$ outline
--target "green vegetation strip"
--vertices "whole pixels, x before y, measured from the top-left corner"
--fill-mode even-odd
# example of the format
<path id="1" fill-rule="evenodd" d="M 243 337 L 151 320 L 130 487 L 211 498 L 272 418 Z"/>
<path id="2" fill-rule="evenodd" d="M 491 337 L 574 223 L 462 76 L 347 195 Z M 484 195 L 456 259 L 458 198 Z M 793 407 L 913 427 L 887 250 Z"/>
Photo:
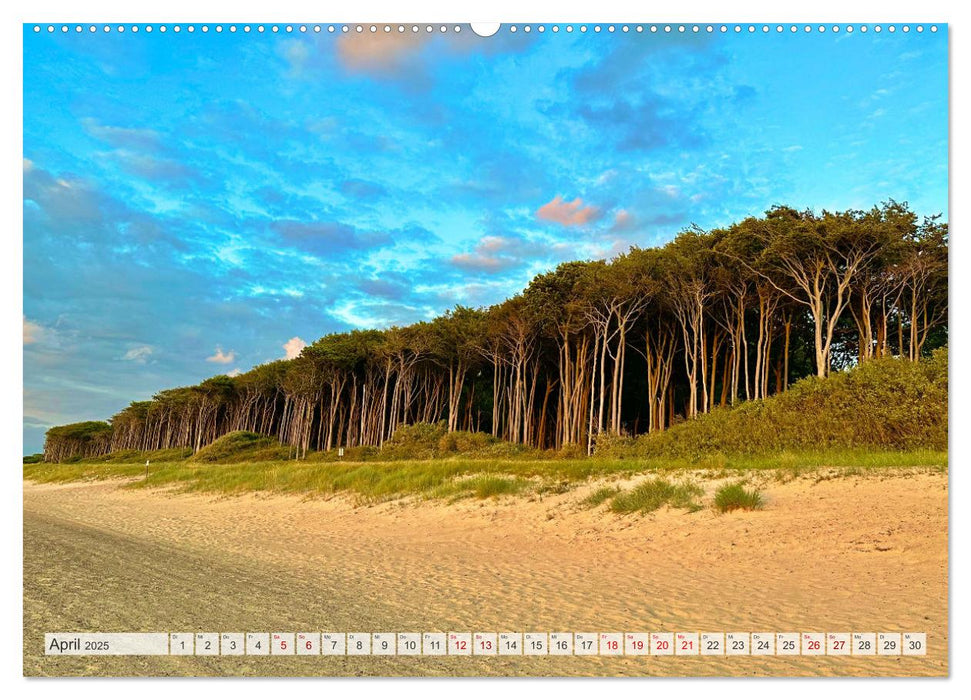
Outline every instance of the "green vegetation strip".
<path id="1" fill-rule="evenodd" d="M 186 461 L 150 462 L 147 478 L 144 458 L 129 462 L 89 460 L 70 464 L 33 463 L 22 466 L 25 480 L 48 483 L 126 478 L 131 479 L 130 488 L 173 488 L 188 492 L 235 494 L 258 492 L 309 495 L 347 494 L 364 504 L 409 497 L 450 500 L 465 497 L 486 498 L 518 494 L 560 492 L 593 479 L 628 478 L 637 474 L 673 475 L 680 471 L 708 470 L 715 479 L 751 470 L 766 470 L 779 477 L 821 468 L 852 468 L 856 473 L 887 468 L 917 467 L 947 469 L 947 452 L 930 450 L 898 451 L 841 450 L 812 453 L 785 453 L 767 456 L 718 457 L 701 460 L 665 458 L 598 458 L 531 460 L 472 460 L 459 458 L 381 462 L 317 462 L 296 460 L 229 464 Z M 599 498 L 601 504 L 615 495 L 595 492 L 589 498 Z"/>

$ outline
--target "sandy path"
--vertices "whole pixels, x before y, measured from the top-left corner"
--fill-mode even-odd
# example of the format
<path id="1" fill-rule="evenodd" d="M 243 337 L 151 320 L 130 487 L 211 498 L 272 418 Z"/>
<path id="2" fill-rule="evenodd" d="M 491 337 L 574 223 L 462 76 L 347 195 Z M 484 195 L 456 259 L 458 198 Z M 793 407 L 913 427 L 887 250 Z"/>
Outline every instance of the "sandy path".
<path id="1" fill-rule="evenodd" d="M 576 507 L 583 490 L 537 501 L 473 502 L 352 508 L 343 501 L 251 496 L 220 498 L 128 490 L 113 482 L 60 485 L 24 484 L 25 554 L 25 673 L 32 675 L 117 674 L 389 675 L 540 674 L 571 675 L 947 675 L 947 475 L 885 473 L 873 476 L 767 484 L 768 507 L 760 512 L 718 515 L 708 509 L 694 514 L 667 510 L 645 517 L 623 517 Z M 753 657 L 641 658 L 284 658 L 47 658 L 40 654 L 44 632 L 76 629 L 97 631 L 657 631 L 927 631 L 928 657 L 882 658 Z"/>

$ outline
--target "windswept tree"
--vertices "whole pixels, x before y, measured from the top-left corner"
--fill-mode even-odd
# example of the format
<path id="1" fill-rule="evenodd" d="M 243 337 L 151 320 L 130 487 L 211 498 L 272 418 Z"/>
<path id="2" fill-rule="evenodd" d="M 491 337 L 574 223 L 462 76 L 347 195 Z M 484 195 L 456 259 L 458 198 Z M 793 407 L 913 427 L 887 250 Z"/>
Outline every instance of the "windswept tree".
<path id="1" fill-rule="evenodd" d="M 894 305 L 897 315 L 899 353 L 915 361 L 923 354 L 930 332 L 946 324 L 948 308 L 948 224 L 939 222 L 935 219 L 926 219 L 914 235 L 907 238 L 905 250 L 892 274 L 898 292 Z"/>
<path id="2" fill-rule="evenodd" d="M 637 310 L 641 319 L 640 326 L 644 342 L 645 380 L 647 390 L 645 400 L 648 414 L 647 423 L 649 433 L 662 430 L 666 427 L 671 381 L 674 369 L 675 351 L 678 346 L 677 329 L 667 291 L 667 270 L 663 250 L 655 248 L 647 249 L 632 248 L 625 257 L 626 263 L 637 270 L 634 285 L 640 305 Z"/>
<path id="3" fill-rule="evenodd" d="M 879 236 L 867 227 L 859 225 L 860 212 L 852 211 L 837 213 L 824 212 L 820 217 L 811 212 L 800 213 L 790 208 L 779 207 L 769 211 L 760 227 L 765 247 L 759 265 L 760 276 L 779 293 L 808 308 L 813 320 L 816 375 L 825 376 L 831 370 L 831 350 L 835 332 L 850 301 L 853 282 L 881 251 Z"/>
<path id="4" fill-rule="evenodd" d="M 715 289 L 711 271 L 715 261 L 710 238 L 699 230 L 690 230 L 681 234 L 669 245 L 664 274 L 664 279 L 672 310 L 681 332 L 683 356 L 688 385 L 687 418 L 694 418 L 699 412 L 707 412 L 709 407 L 708 390 L 706 318 Z"/>
<path id="5" fill-rule="evenodd" d="M 553 442 L 555 447 L 586 443 L 586 406 L 590 396 L 589 385 L 591 350 L 591 334 L 587 332 L 589 323 L 585 310 L 585 304 L 581 297 L 590 264 L 583 262 L 562 263 L 553 271 L 535 277 L 523 294 L 538 325 L 537 332 L 556 347 L 556 375 L 548 378 L 548 393 L 558 389 L 558 398 L 555 419 L 556 430 Z"/>
<path id="6" fill-rule="evenodd" d="M 66 461 L 72 459 L 98 457 L 108 453 L 111 449 L 112 427 L 109 423 L 101 421 L 90 421 L 54 427 L 47 430 L 44 453 L 44 461 L 53 462 Z"/>
<path id="7" fill-rule="evenodd" d="M 467 373 L 480 359 L 479 349 L 484 332 L 485 320 L 481 312 L 465 307 L 457 306 L 452 310 L 430 323 L 431 339 L 431 356 L 448 374 L 448 406 L 447 427 L 450 432 L 458 430 Z"/>

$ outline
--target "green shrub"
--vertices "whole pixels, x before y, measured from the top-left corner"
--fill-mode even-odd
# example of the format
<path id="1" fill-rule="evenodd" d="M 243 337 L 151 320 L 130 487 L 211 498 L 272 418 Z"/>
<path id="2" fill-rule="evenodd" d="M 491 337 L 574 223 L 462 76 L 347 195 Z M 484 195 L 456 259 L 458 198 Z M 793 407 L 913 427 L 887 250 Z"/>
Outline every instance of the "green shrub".
<path id="1" fill-rule="evenodd" d="M 239 452 L 234 458 L 224 458 L 223 461 L 245 461 L 264 462 L 286 460 L 296 458 L 296 449 L 290 446 L 280 445 L 275 439 L 269 447 L 257 448 Z"/>
<path id="2" fill-rule="evenodd" d="M 610 432 L 603 432 L 596 435 L 594 439 L 594 455 L 615 456 L 622 458 L 625 454 L 629 453 L 635 442 L 634 438 Z"/>
<path id="3" fill-rule="evenodd" d="M 502 440 L 488 433 L 464 431 L 448 432 L 446 423 L 444 421 L 434 424 L 421 423 L 400 426 L 393 435 L 373 456 L 381 460 L 428 459 L 453 456 L 472 457 L 500 457 L 539 456 L 541 452 L 530 447 Z"/>
<path id="4" fill-rule="evenodd" d="M 652 512 L 666 505 L 676 508 L 683 508 L 694 510 L 700 508 L 694 499 L 702 494 L 703 490 L 696 485 L 687 482 L 675 484 L 659 477 L 642 482 L 629 491 L 622 491 L 614 497 L 610 507 L 615 513 Z"/>
<path id="5" fill-rule="evenodd" d="M 390 439 L 383 446 L 381 450 L 384 457 L 398 459 L 418 459 L 434 457 L 438 452 L 440 442 L 447 433 L 447 427 L 444 420 L 434 424 L 420 423 L 399 426 Z"/>
<path id="6" fill-rule="evenodd" d="M 345 450 L 343 459 L 350 461 L 366 461 L 375 458 L 380 454 L 380 450 L 377 446 L 369 445 L 364 445 L 344 449 Z"/>
<path id="7" fill-rule="evenodd" d="M 587 455 L 587 450 L 586 446 L 573 443 L 566 443 L 557 451 L 555 456 L 560 459 L 576 459 L 585 458 Z"/>
<path id="8" fill-rule="evenodd" d="M 439 453 L 459 453 L 463 454 L 484 452 L 494 445 L 502 441 L 488 433 L 461 431 L 455 431 L 444 435 L 440 438 L 437 446 Z"/>
<path id="9" fill-rule="evenodd" d="M 255 459 L 256 455 L 263 455 L 261 459 L 279 460 L 288 458 L 293 450 L 286 447 L 282 447 L 276 439 L 248 431 L 234 431 L 223 436 L 200 450 L 192 457 L 192 461 L 209 463 L 218 462 L 225 462 L 248 461 Z"/>
<path id="10" fill-rule="evenodd" d="M 23 458 L 23 464 L 35 464 L 43 462 L 43 454 L 37 453 L 39 454 L 25 455 Z"/>
<path id="11" fill-rule="evenodd" d="M 693 420 L 677 424 L 665 431 L 641 436 L 628 443 L 614 441 L 610 443 L 609 456 L 686 459 L 718 466 L 731 456 L 820 451 L 835 449 L 875 448 L 894 450 L 947 450 L 948 422 L 947 348 L 934 351 L 930 358 L 917 362 L 893 358 L 873 360 L 853 369 L 835 373 L 825 378 L 810 377 L 797 382 L 787 391 L 764 400 L 744 402 L 734 407 L 718 408 Z"/>
<path id="12" fill-rule="evenodd" d="M 715 493 L 714 506 L 719 512 L 724 513 L 736 510 L 757 510 L 762 508 L 764 504 L 762 494 L 756 489 L 746 489 L 743 483 L 733 483 L 722 487 Z"/>

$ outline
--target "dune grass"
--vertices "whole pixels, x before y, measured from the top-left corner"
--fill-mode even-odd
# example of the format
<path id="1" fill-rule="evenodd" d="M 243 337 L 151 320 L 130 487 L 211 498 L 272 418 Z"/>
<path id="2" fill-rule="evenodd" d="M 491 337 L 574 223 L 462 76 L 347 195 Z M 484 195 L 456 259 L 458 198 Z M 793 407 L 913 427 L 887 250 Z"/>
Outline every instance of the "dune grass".
<path id="1" fill-rule="evenodd" d="M 686 481 L 674 483 L 662 478 L 654 478 L 643 481 L 628 491 L 622 491 L 613 497 L 609 509 L 616 513 L 626 514 L 635 512 L 646 513 L 652 512 L 664 506 L 692 511 L 700 510 L 701 506 L 696 500 L 703 494 L 703 489 L 696 485 Z"/>
<path id="2" fill-rule="evenodd" d="M 736 510 L 758 510 L 763 508 L 764 500 L 761 492 L 757 489 L 747 489 L 743 483 L 739 482 L 726 485 L 716 491 L 713 503 L 715 509 L 722 513 L 726 513 Z"/>
<path id="3" fill-rule="evenodd" d="M 69 464 L 36 463 L 23 465 L 23 479 L 42 483 L 131 478 L 130 488 L 173 488 L 189 492 L 232 494 L 263 492 L 314 496 L 344 493 L 365 504 L 409 497 L 429 499 L 491 498 L 530 493 L 562 493 L 572 487 L 597 478 L 627 478 L 639 474 L 667 478 L 680 472 L 706 470 L 722 475 L 762 469 L 787 478 L 820 468 L 845 468 L 861 474 L 885 468 L 914 467 L 946 470 L 948 453 L 940 451 L 881 451 L 851 450 L 749 457 L 722 457 L 697 460 L 655 458 L 647 459 L 588 458 L 570 459 L 472 459 L 458 458 L 372 462 L 334 462 L 287 460 L 231 463 L 151 460 L 147 478 L 144 460 L 129 462 L 88 460 Z M 599 494 L 600 504 L 619 494 Z"/>
<path id="4" fill-rule="evenodd" d="M 622 490 L 618 487 L 611 487 L 605 486 L 597 489 L 590 494 L 581 501 L 581 505 L 590 508 L 594 508 L 599 506 L 616 496 Z"/>

